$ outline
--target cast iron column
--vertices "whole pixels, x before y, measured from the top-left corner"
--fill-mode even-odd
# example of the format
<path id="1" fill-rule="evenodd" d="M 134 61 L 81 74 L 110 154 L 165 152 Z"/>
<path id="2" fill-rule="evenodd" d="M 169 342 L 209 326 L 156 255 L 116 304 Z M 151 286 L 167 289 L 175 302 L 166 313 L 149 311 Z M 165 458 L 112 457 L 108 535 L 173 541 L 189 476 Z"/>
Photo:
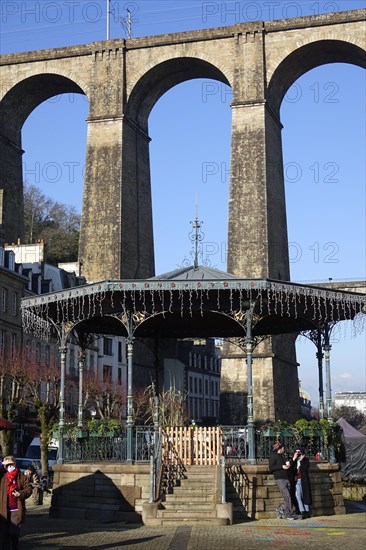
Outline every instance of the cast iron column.
<path id="1" fill-rule="evenodd" d="M 127 341 L 127 366 L 128 370 L 127 375 L 128 390 L 127 399 L 127 420 L 126 424 L 127 442 L 127 449 L 126 458 L 127 462 L 132 462 L 132 437 L 133 415 L 133 403 L 132 384 L 132 380 L 133 372 L 132 374 L 133 360 L 133 343 L 134 339 L 132 336 L 128 336 Z"/>
<path id="2" fill-rule="evenodd" d="M 65 411 L 65 385 L 66 363 L 66 355 L 67 351 L 66 342 L 66 338 L 64 334 L 64 330 L 62 330 L 62 334 L 60 346 L 60 402 L 59 425 L 59 457 L 57 462 L 61 464 L 64 463 L 64 446 L 63 435 L 64 431 Z"/>
<path id="3" fill-rule="evenodd" d="M 255 462 L 255 432 L 253 418 L 253 393 L 252 370 L 252 353 L 253 349 L 252 328 L 252 319 L 254 306 L 252 304 L 246 315 L 246 348 L 247 370 L 247 379 L 248 383 L 247 396 L 247 415 L 248 437 L 248 455 L 249 463 L 254 464 Z"/>
<path id="4" fill-rule="evenodd" d="M 330 362 L 330 353 L 331 347 L 330 342 L 329 325 L 326 323 L 324 331 L 324 353 L 326 372 L 326 402 L 327 416 L 329 421 L 332 421 L 332 394 L 331 385 Z"/>
<path id="5" fill-rule="evenodd" d="M 326 371 L 326 405 L 328 422 L 331 424 L 333 423 L 332 398 L 331 382 L 330 365 L 330 351 L 331 347 L 330 342 L 330 332 L 328 323 L 326 323 L 324 330 L 324 352 Z M 328 446 L 328 458 L 330 463 L 335 463 L 335 455 L 333 443 Z"/>
<path id="6" fill-rule="evenodd" d="M 323 360 L 322 362 L 324 356 L 322 352 L 321 331 L 319 328 L 317 331 L 317 351 L 316 355 L 318 362 L 319 384 L 319 418 L 322 419 L 324 418 L 324 398 L 323 375 Z"/>
<path id="7" fill-rule="evenodd" d="M 79 369 L 79 388 L 78 411 L 78 427 L 82 429 L 83 423 L 83 375 L 85 359 L 85 352 L 84 350 L 80 350 L 78 365 Z"/>

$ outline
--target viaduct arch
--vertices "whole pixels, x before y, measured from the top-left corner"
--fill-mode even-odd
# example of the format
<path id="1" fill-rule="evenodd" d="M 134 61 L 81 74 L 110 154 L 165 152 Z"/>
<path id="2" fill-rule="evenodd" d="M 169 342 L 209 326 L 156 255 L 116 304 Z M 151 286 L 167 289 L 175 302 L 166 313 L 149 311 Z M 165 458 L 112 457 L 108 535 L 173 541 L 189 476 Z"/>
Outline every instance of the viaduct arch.
<path id="1" fill-rule="evenodd" d="M 148 115 L 158 98 L 174 85 L 192 78 L 213 78 L 233 88 L 228 248 L 228 271 L 242 277 L 290 280 L 282 154 L 280 106 L 287 89 L 303 73 L 324 63 L 345 62 L 365 67 L 366 62 L 364 29 L 366 9 L 346 12 L 266 22 L 241 23 L 228 27 L 127 40 L 120 39 L 64 48 L 5 55 L 0 58 L 0 187 L 2 194 L 0 217 L 0 241 L 13 242 L 22 235 L 22 216 L 14 216 L 14 212 L 22 213 L 22 164 L 21 129 L 25 119 L 36 106 L 54 95 L 66 92 L 85 93 L 89 100 L 88 128 L 79 259 L 83 264 L 83 272 L 89 281 L 126 278 L 146 278 L 154 275 L 154 264 L 149 157 Z M 282 411 L 274 412 L 282 399 L 281 388 L 295 388 L 287 393 L 286 408 L 295 411 L 298 396 L 296 360 L 293 346 L 277 338 L 260 348 L 253 374 L 255 391 L 263 403 L 255 405 L 262 417 L 281 417 Z M 246 385 L 242 357 L 236 357 L 228 350 L 231 373 L 230 385 Z"/>
<path id="2" fill-rule="evenodd" d="M 212 78 L 231 86 L 233 90 L 232 116 L 231 171 L 229 208 L 228 271 L 247 277 L 269 277 L 289 280 L 289 270 L 282 159 L 280 104 L 288 88 L 301 74 L 321 64 L 339 61 L 365 66 L 364 10 L 264 22 L 241 23 L 228 27 L 127 40 L 113 40 L 72 47 L 5 55 L 0 60 L 1 95 L 0 100 L 0 151 L 1 173 L 0 188 L 3 192 L 1 240 L 11 242 L 22 236 L 21 216 L 15 218 L 11 212 L 22 210 L 21 128 L 28 114 L 43 101 L 57 94 L 71 92 L 86 94 L 89 100 L 88 129 L 80 251 L 84 272 L 88 280 L 147 277 L 154 274 L 149 157 L 148 114 L 158 98 L 177 83 L 194 78 Z"/>

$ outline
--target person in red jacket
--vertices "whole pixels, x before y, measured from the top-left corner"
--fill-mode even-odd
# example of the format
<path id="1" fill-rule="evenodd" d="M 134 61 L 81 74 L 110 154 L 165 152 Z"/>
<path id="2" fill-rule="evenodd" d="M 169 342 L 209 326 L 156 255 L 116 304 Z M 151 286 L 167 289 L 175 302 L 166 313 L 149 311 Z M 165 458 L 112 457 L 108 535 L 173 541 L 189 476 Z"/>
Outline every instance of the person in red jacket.
<path id="1" fill-rule="evenodd" d="M 23 522 L 25 518 L 25 501 L 32 493 L 32 488 L 26 476 L 20 472 L 16 466 L 16 462 L 14 456 L 6 456 L 3 460 L 3 466 L 0 471 L 0 533 L 1 537 L 0 548 L 1 550 L 8 547 L 12 550 L 18 550 L 20 531 L 20 526 Z"/>

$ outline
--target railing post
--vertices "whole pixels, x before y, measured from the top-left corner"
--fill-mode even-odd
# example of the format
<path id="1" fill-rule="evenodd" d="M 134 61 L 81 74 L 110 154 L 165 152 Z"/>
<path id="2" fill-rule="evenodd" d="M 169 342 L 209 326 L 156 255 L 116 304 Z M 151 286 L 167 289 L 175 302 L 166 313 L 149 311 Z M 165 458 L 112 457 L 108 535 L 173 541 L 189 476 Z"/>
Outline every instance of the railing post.
<path id="1" fill-rule="evenodd" d="M 154 446 L 154 455 L 156 452 L 159 435 L 159 397 L 155 395 L 154 400 L 154 410 L 153 414 L 154 434 L 154 442 L 153 440 Z"/>
<path id="2" fill-rule="evenodd" d="M 150 456 L 150 479 L 149 498 L 149 503 L 153 503 L 154 499 L 155 488 L 154 477 L 154 456 L 153 452 Z"/>
<path id="3" fill-rule="evenodd" d="M 226 502 L 226 483 L 225 468 L 226 460 L 225 462 L 225 458 L 224 454 L 221 458 L 221 501 L 224 505 Z"/>

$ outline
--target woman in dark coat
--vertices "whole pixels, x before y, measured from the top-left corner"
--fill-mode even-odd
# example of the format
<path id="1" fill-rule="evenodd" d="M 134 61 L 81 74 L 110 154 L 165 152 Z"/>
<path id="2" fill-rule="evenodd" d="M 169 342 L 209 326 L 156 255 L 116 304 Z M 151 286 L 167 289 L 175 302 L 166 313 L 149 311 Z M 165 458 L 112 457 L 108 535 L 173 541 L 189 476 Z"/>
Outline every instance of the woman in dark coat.
<path id="1" fill-rule="evenodd" d="M 302 448 L 296 449 L 292 460 L 292 464 L 294 472 L 295 490 L 296 499 L 298 504 L 298 507 L 303 519 L 310 518 L 310 506 L 312 502 L 311 490 L 309 476 L 309 470 L 310 462 Z"/>

